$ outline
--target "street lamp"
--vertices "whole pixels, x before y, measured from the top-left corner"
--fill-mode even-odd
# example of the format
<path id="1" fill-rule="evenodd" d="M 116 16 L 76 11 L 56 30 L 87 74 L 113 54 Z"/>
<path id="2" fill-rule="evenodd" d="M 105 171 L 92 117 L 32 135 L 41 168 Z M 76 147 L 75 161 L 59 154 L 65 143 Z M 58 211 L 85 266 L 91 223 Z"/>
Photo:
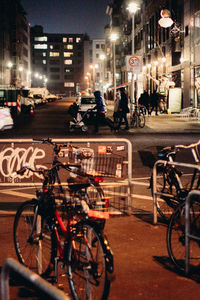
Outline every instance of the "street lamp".
<path id="1" fill-rule="evenodd" d="M 118 37 L 117 33 L 112 33 L 110 36 L 110 40 L 112 41 L 113 47 L 113 79 L 114 91 L 113 95 L 114 99 L 112 100 L 115 100 L 116 94 L 116 66 L 115 51 L 115 44 Z"/>
<path id="2" fill-rule="evenodd" d="M 135 53 L 135 30 L 134 32 L 135 26 L 135 14 L 138 9 L 139 9 L 138 5 L 134 2 L 130 2 L 127 8 L 131 16 L 132 20 L 132 55 L 136 54 Z M 132 116 L 133 110 L 133 106 L 132 108 L 133 100 L 134 98 L 137 105 L 137 96 L 135 100 L 134 93 L 134 73 L 132 70 L 131 90 L 131 107 L 130 112 Z"/>

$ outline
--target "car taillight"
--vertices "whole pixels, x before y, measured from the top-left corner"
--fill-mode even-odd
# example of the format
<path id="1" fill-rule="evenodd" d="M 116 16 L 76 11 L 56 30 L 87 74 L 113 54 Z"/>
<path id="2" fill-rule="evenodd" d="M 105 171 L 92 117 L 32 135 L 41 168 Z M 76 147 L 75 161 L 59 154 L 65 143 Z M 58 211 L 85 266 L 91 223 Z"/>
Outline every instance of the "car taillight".
<path id="1" fill-rule="evenodd" d="M 95 176 L 94 179 L 95 182 L 98 183 L 103 182 L 104 178 L 101 176 Z"/>

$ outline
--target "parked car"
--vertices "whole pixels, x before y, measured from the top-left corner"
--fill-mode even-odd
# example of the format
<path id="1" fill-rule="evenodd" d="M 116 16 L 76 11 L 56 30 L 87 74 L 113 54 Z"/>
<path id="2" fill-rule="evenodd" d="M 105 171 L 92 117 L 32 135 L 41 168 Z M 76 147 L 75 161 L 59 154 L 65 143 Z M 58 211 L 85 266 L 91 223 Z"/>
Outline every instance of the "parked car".
<path id="1" fill-rule="evenodd" d="M 43 99 L 42 95 L 38 94 L 34 94 L 33 97 L 35 105 L 39 105 L 44 103 L 43 100 Z"/>
<path id="2" fill-rule="evenodd" d="M 82 116 L 88 109 L 93 109 L 95 107 L 96 103 L 95 97 L 93 96 L 80 96 L 82 97 L 78 97 L 78 100 L 79 110 Z M 88 112 L 88 114 L 91 118 L 93 115 L 96 111 L 97 110 L 95 110 L 91 112 Z"/>
<path id="3" fill-rule="evenodd" d="M 11 115 L 10 108 L 8 107 L 0 107 L 0 131 L 3 131 L 8 129 L 12 129 L 13 127 L 13 119 Z"/>
<path id="4" fill-rule="evenodd" d="M 58 100 L 58 97 L 56 95 L 52 94 L 47 94 L 49 95 L 45 95 L 47 96 L 45 97 L 48 102 L 52 102 Z"/>

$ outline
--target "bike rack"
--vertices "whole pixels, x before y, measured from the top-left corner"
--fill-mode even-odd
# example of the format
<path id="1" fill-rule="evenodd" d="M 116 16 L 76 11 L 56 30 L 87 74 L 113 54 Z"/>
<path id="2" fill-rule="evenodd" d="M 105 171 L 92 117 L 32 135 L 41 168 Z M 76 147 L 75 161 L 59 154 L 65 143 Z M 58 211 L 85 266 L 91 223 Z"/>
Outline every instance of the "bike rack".
<path id="1" fill-rule="evenodd" d="M 186 199 L 185 208 L 185 257 L 186 255 L 185 264 L 185 272 L 186 276 L 189 272 L 189 268 L 190 252 L 189 243 L 190 245 L 190 239 L 192 239 L 200 241 L 200 237 L 196 236 L 190 234 L 190 229 L 189 214 L 190 202 L 192 198 L 192 197 L 196 196 L 200 196 L 200 191 L 194 190 L 193 189 L 188 195 Z"/>
<path id="2" fill-rule="evenodd" d="M 168 162 L 164 160 L 159 160 L 155 162 L 153 169 L 153 224 L 157 224 L 157 196 L 162 195 L 166 195 L 166 194 L 159 192 L 157 192 L 157 165 L 160 164 L 166 165 L 166 164 L 170 165 L 183 167 L 197 169 L 199 172 L 200 170 L 200 166 L 195 164 L 184 163 L 174 162 Z"/>
<path id="3" fill-rule="evenodd" d="M 10 258 L 7 258 L 4 262 L 2 267 L 1 278 L 1 299 L 4 300 L 8 300 L 10 299 L 9 286 L 9 274 L 10 270 L 15 272 L 28 281 L 36 288 L 41 291 L 52 299 L 59 300 L 70 300 L 70 298 L 65 294 L 42 278 L 37 274 L 31 271 L 27 268 L 25 267 L 14 259 Z"/>

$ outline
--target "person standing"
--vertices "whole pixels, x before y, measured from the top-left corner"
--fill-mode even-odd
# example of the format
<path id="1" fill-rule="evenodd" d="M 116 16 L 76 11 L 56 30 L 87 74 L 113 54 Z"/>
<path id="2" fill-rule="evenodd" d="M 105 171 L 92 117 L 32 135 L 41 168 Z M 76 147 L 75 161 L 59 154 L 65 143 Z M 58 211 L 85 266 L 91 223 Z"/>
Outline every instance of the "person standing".
<path id="1" fill-rule="evenodd" d="M 102 125 L 108 125 L 111 129 L 111 130 L 113 129 L 113 125 L 112 121 L 105 117 L 105 106 L 103 100 L 101 96 L 101 92 L 99 91 L 95 91 L 94 94 L 96 102 L 96 106 L 92 109 L 95 110 L 95 109 L 97 110 L 96 114 L 96 118 L 94 120 L 94 130 L 96 134 L 99 130 L 99 126 Z"/>
<path id="2" fill-rule="evenodd" d="M 157 92 L 155 91 L 157 90 L 154 90 L 150 97 L 151 109 L 150 114 L 150 116 L 155 107 L 155 115 L 158 115 L 158 110 L 159 100 L 159 96 Z"/>
<path id="3" fill-rule="evenodd" d="M 114 102 L 114 111 L 113 116 L 115 125 L 117 122 L 118 124 L 119 118 L 119 106 L 121 98 L 121 95 L 119 90 L 117 90 L 116 95 Z"/>
<path id="4" fill-rule="evenodd" d="M 128 130 L 129 128 L 129 126 L 127 118 L 127 113 L 129 113 L 128 100 L 128 98 L 125 92 L 125 89 L 124 88 L 120 88 L 121 99 L 119 105 L 119 114 L 120 112 L 119 122 L 118 126 L 114 129 L 119 130 L 123 120 L 124 120 L 126 125 L 125 129 Z"/>

